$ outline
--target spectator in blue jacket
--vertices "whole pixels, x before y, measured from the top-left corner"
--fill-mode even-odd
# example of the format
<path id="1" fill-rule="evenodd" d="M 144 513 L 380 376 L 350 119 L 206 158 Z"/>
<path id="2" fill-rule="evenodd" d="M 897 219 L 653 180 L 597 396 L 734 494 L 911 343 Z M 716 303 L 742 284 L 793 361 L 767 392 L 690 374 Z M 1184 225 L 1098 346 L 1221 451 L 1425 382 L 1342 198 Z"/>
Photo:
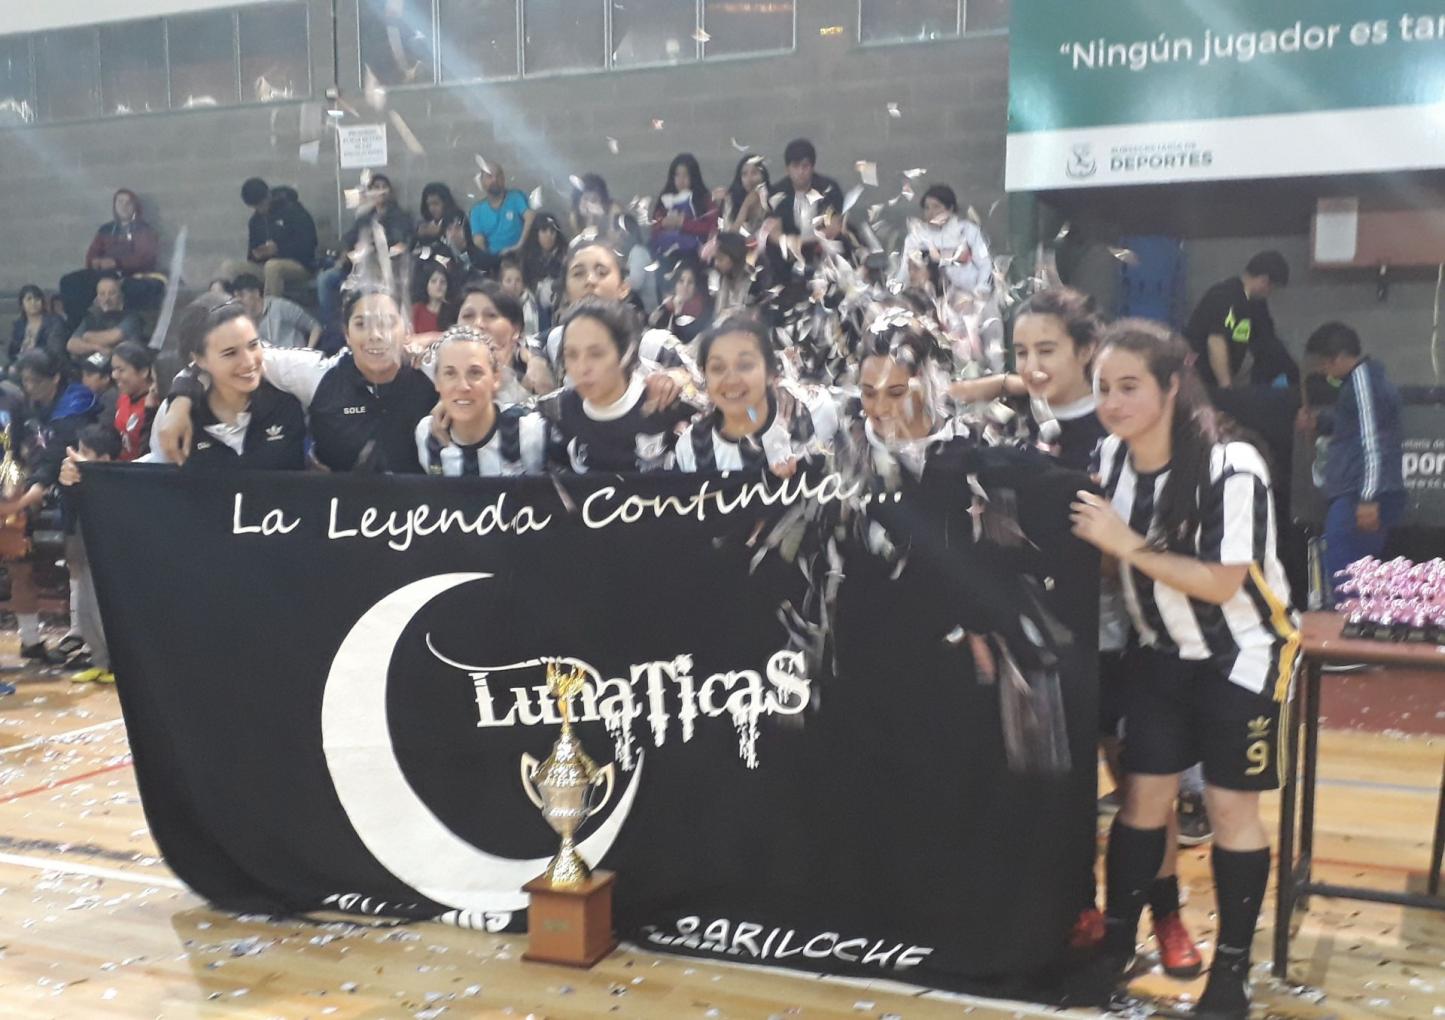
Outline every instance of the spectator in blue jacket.
<path id="1" fill-rule="evenodd" d="M 1381 555 L 1391 530 L 1402 521 L 1406 502 L 1402 468 L 1402 399 L 1387 377 L 1383 364 L 1363 355 L 1359 334 L 1343 322 L 1330 322 L 1317 329 L 1307 341 L 1306 351 L 1321 372 L 1340 385 L 1339 399 L 1330 418 L 1321 417 L 1320 432 L 1329 436 L 1323 475 L 1328 508 L 1326 516 L 1324 562 L 1328 589 L 1332 591 L 1335 574 L 1362 557 Z"/>

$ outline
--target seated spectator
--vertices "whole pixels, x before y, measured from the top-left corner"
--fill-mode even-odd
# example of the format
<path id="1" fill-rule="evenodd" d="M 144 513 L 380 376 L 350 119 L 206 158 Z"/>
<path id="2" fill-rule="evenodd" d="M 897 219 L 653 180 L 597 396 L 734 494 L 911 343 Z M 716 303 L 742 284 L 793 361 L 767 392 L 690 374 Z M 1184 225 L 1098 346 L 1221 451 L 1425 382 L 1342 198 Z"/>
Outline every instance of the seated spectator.
<path id="1" fill-rule="evenodd" d="M 581 188 L 574 187 L 570 226 L 574 241 L 589 228 L 594 233 L 590 239 L 598 239 L 612 232 L 616 222 L 623 214 L 624 210 L 611 198 L 606 181 L 600 174 L 586 173 L 580 177 Z"/>
<path id="2" fill-rule="evenodd" d="M 815 242 L 822 236 L 836 236 L 842 229 L 843 192 L 835 180 L 815 172 L 816 149 L 808 139 L 796 139 L 788 143 L 785 152 L 787 178 L 776 187 L 769 201 L 772 206 L 771 216 L 777 218 L 781 235 L 798 239 L 805 244 Z"/>
<path id="3" fill-rule="evenodd" d="M 113 422 L 121 447 L 117 459 L 127 462 L 140 458 L 149 450 L 151 430 L 159 400 L 154 375 L 154 356 L 150 349 L 135 343 L 125 342 L 116 347 L 111 357 L 112 377 L 116 387 L 117 399 Z"/>
<path id="4" fill-rule="evenodd" d="M 43 290 L 32 284 L 21 287 L 19 303 L 21 314 L 14 324 L 10 343 L 6 352 L 5 369 L 26 351 L 39 347 L 63 355 L 68 332 L 63 318 L 47 313 L 47 304 Z"/>
<path id="5" fill-rule="evenodd" d="M 659 305 L 650 318 L 650 325 L 654 328 L 665 329 L 690 346 L 695 339 L 711 322 L 711 312 L 705 288 L 702 284 L 703 275 L 701 265 L 694 256 L 685 256 L 677 265 L 672 275 L 672 291 Z"/>
<path id="6" fill-rule="evenodd" d="M 109 272 L 101 277 L 96 287 L 93 307 L 84 317 L 65 346 L 70 357 L 80 360 L 96 352 L 109 353 L 115 346 L 124 341 L 143 342 L 142 325 L 136 314 L 126 310 L 120 278 Z"/>
<path id="7" fill-rule="evenodd" d="M 716 287 L 713 292 L 714 318 L 719 321 L 730 315 L 743 310 L 756 300 L 753 271 L 748 262 L 746 240 L 740 233 L 722 232 L 717 235 L 713 264 L 716 275 Z"/>
<path id="8" fill-rule="evenodd" d="M 433 182 L 424 186 L 422 193 L 419 218 L 412 242 L 413 252 L 419 252 L 428 246 L 443 243 L 445 225 L 454 217 L 462 213 L 449 187 L 445 183 Z M 467 247 L 471 244 L 470 230 L 466 229 Z"/>
<path id="9" fill-rule="evenodd" d="M 533 294 L 538 305 L 539 331 L 550 329 L 562 288 L 561 283 L 567 240 L 557 219 L 549 213 L 537 213 L 532 230 L 524 241 L 520 250 L 525 285 Z"/>
<path id="10" fill-rule="evenodd" d="M 221 273 L 228 281 L 244 274 L 260 278 L 267 296 L 284 296 L 289 285 L 306 283 L 314 272 L 317 243 L 317 233 L 313 218 L 300 202 L 298 194 L 293 188 L 282 186 L 272 188 L 261 178 L 250 178 L 243 183 L 241 194 L 243 202 L 253 210 L 248 225 L 247 259 L 225 262 Z"/>
<path id="11" fill-rule="evenodd" d="M 386 256 L 396 259 L 407 252 L 414 233 L 413 219 L 397 204 L 389 178 L 382 174 L 373 174 L 367 186 L 366 201 L 352 227 L 341 240 L 341 252 L 335 264 L 317 277 L 317 291 L 323 325 L 332 325 L 339 321 L 341 285 L 353 269 L 353 259 L 359 249 L 372 249 L 375 239 L 375 227 L 380 226 L 386 247 Z"/>
<path id="12" fill-rule="evenodd" d="M 771 208 L 768 223 L 772 224 L 766 250 L 766 266 L 773 279 L 785 287 L 774 303 L 784 318 L 807 305 L 813 290 L 809 279 L 823 254 L 823 241 L 838 241 L 844 234 L 843 193 L 836 181 L 815 172 L 816 150 L 808 139 L 794 139 L 785 148 L 787 176 L 775 189 L 769 200 Z M 798 272 L 800 262 L 804 272 Z"/>
<path id="13" fill-rule="evenodd" d="M 534 214 L 526 196 L 521 190 L 508 190 L 504 169 L 500 164 L 491 164 L 488 172 L 484 172 L 481 182 L 486 196 L 470 209 L 470 230 L 479 247 L 499 256 L 520 246 L 532 228 Z"/>
<path id="14" fill-rule="evenodd" d="M 79 505 L 75 499 L 81 480 L 78 464 L 85 462 L 109 462 L 121 457 L 121 439 L 109 425 L 92 423 L 79 431 L 76 444 L 66 450 L 66 459 L 59 472 L 66 531 L 65 541 L 66 561 L 75 594 L 73 601 L 73 621 L 84 650 L 68 659 L 67 668 L 81 670 L 69 678 L 74 682 L 115 683 L 115 677 L 110 668 L 110 659 L 93 579 L 89 566 L 87 552 L 79 527 Z"/>
<path id="15" fill-rule="evenodd" d="M 698 162 L 691 153 L 683 153 L 676 156 L 670 164 L 666 183 L 653 208 L 651 224 L 651 249 L 654 255 L 672 265 L 681 256 L 698 253 L 703 243 L 717 230 L 717 213 L 713 198 L 706 188 Z"/>
<path id="16" fill-rule="evenodd" d="M 66 316 L 64 308 L 64 303 L 63 296 L 57 292 L 50 296 L 48 304 L 49 314 L 65 321 Z"/>
<path id="17" fill-rule="evenodd" d="M 624 259 L 627 279 L 630 289 L 626 300 L 643 315 L 650 314 L 656 308 L 659 301 L 658 266 L 653 258 L 643 235 L 641 226 L 636 218 L 629 213 L 623 213 L 615 220 L 615 229 L 603 236 Z"/>
<path id="18" fill-rule="evenodd" d="M 60 289 L 66 312 L 67 325 L 74 329 L 85 315 L 93 300 L 102 274 L 110 274 L 124 282 L 128 300 L 135 307 L 141 307 L 164 294 L 164 279 L 155 277 L 159 248 L 158 234 L 143 218 L 141 203 L 135 193 L 127 189 L 120 189 L 113 195 L 113 218 L 99 228 L 86 254 L 85 268 L 62 277 Z"/>
<path id="19" fill-rule="evenodd" d="M 934 185 L 925 192 L 922 202 L 923 221 L 911 220 L 896 278 L 900 283 L 908 281 L 913 263 L 922 261 L 925 256 L 940 264 L 947 284 L 964 292 L 985 297 L 992 289 L 992 262 L 987 242 L 980 227 L 969 219 L 958 215 L 958 204 L 953 190 L 945 185 Z"/>
<path id="20" fill-rule="evenodd" d="M 322 333 L 322 326 L 313 316 L 298 304 L 278 294 L 263 296 L 263 282 L 252 274 L 241 274 L 232 283 L 232 292 L 255 324 L 263 341 L 274 347 L 315 347 Z"/>
<path id="21" fill-rule="evenodd" d="M 523 309 L 525 336 L 535 336 L 541 328 L 538 303 L 534 295 L 526 286 L 522 261 L 518 253 L 510 253 L 502 257 L 499 267 L 499 281 L 501 288 L 518 301 Z"/>
<path id="22" fill-rule="evenodd" d="M 111 352 L 96 352 L 83 359 L 80 364 L 80 382 L 95 396 L 99 420 L 107 421 L 113 418 L 116 404 L 116 396 L 112 383 Z"/>
<path id="23" fill-rule="evenodd" d="M 724 195 L 722 215 L 726 230 L 742 234 L 746 237 L 755 236 L 770 212 L 769 197 L 772 191 L 770 175 L 762 156 L 748 153 L 739 160 L 733 180 Z"/>
<path id="24" fill-rule="evenodd" d="M 442 221 L 438 241 L 415 248 L 415 260 L 412 267 L 412 280 L 423 289 L 432 269 L 439 268 L 448 274 L 451 291 L 455 293 L 475 274 L 493 274 L 498 264 L 497 257 L 477 246 L 470 232 L 465 214 L 457 209 L 446 215 Z M 415 296 L 416 301 L 424 300 L 424 293 L 419 291 Z"/>
<path id="25" fill-rule="evenodd" d="M 437 333 L 451 324 L 447 319 L 455 319 L 451 299 L 451 278 L 443 267 L 434 266 L 425 277 L 425 290 L 421 300 L 414 303 L 412 309 L 412 334 Z"/>

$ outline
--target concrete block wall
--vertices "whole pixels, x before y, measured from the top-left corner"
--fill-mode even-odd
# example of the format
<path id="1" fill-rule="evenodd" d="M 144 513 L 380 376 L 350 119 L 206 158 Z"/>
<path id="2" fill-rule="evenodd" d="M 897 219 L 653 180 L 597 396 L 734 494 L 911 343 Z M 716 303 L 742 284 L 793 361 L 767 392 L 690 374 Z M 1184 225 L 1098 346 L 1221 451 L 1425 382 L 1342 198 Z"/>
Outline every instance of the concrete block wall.
<path id="1" fill-rule="evenodd" d="M 927 168 L 915 190 L 943 181 L 983 215 L 1002 197 L 1007 91 L 1007 39 L 999 34 L 920 44 L 860 47 L 856 43 L 857 0 L 798 0 L 797 52 L 673 67 L 582 74 L 471 86 L 394 89 L 383 111 L 374 111 L 360 99 L 355 0 L 340 0 L 338 81 L 344 98 L 371 121 L 395 111 L 416 135 L 424 153 L 411 153 L 393 128 L 387 171 L 407 207 L 414 209 L 426 181 L 446 181 L 465 206 L 476 169 L 474 153 L 505 164 L 512 185 L 528 190 L 542 184 L 547 207 L 562 212 L 570 174 L 602 172 L 618 200 L 657 194 L 673 154 L 689 150 L 699 158 L 708 187 L 728 184 L 738 157 L 732 139 L 768 156 L 775 177 L 782 175 L 782 146 L 795 135 L 811 137 L 819 149 L 819 169 L 852 187 L 858 159 L 877 162 L 880 183 L 859 201 L 866 206 L 898 196 L 905 168 Z M 108 218 L 110 193 L 121 185 L 138 191 L 161 235 L 167 260 L 180 225 L 190 228 L 183 272 L 187 284 L 203 287 L 224 259 L 242 254 L 247 212 L 238 199 L 239 183 L 252 175 L 295 186 L 317 220 L 323 243 L 333 242 L 347 223 L 339 223 L 333 136 L 324 137 L 318 164 L 299 160 L 301 104 L 197 111 L 0 131 L 0 294 L 12 294 L 27 281 L 52 289 L 61 274 L 78 266 L 96 226 Z M 315 98 L 332 82 L 331 0 L 312 0 L 311 47 Z M 997 245 L 1006 239 L 1005 203 L 999 203 L 987 226 Z M 347 170 L 341 186 L 355 186 L 358 174 Z M 889 102 L 898 104 L 902 117 L 889 116 Z M 904 202 L 886 214 L 901 220 Z"/>

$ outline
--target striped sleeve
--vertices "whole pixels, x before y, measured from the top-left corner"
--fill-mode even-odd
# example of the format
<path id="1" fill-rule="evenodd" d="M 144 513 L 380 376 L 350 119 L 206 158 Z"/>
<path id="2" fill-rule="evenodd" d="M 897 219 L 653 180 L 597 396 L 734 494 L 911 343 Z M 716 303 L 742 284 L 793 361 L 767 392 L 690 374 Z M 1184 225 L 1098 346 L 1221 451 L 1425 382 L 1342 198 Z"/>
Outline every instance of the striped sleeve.
<path id="1" fill-rule="evenodd" d="M 1373 382 L 1368 361 L 1362 361 L 1353 373 L 1351 390 L 1357 405 L 1362 462 L 1362 480 L 1359 498 L 1361 502 L 1374 502 L 1381 480 L 1381 452 Z"/>
<path id="2" fill-rule="evenodd" d="M 1238 567 L 1265 562 L 1270 558 L 1270 508 L 1269 467 L 1255 447 L 1238 441 L 1224 446 L 1215 446 L 1213 474 L 1214 478 L 1202 494 L 1199 504 L 1199 560 Z"/>
<path id="3" fill-rule="evenodd" d="M 1268 556 L 1269 512 L 1269 487 L 1261 476 L 1248 470 L 1226 470 L 1222 477 L 1211 484 L 1202 501 L 1199 558 L 1204 561 L 1226 565 L 1247 565 L 1265 562 Z"/>
<path id="4" fill-rule="evenodd" d="M 432 459 L 432 452 L 430 448 L 432 438 L 431 433 L 432 417 L 428 415 L 419 420 L 414 432 L 418 453 L 418 460 L 424 472 L 431 473 Z"/>
<path id="5" fill-rule="evenodd" d="M 548 424 L 540 414 L 528 413 L 521 417 L 519 424 L 520 438 L 521 470 L 526 474 L 541 474 L 545 469 L 548 440 Z"/>
<path id="6" fill-rule="evenodd" d="M 698 421 L 686 427 L 679 438 L 674 451 L 675 455 L 675 469 L 681 472 L 688 473 L 696 472 L 698 468 L 694 448 L 694 431 L 698 426 Z"/>
<path id="7" fill-rule="evenodd" d="M 1111 498 L 1118 484 L 1119 478 L 1126 459 L 1126 454 L 1122 453 L 1122 442 L 1113 435 L 1104 437 L 1094 454 L 1095 473 L 1104 492 Z"/>

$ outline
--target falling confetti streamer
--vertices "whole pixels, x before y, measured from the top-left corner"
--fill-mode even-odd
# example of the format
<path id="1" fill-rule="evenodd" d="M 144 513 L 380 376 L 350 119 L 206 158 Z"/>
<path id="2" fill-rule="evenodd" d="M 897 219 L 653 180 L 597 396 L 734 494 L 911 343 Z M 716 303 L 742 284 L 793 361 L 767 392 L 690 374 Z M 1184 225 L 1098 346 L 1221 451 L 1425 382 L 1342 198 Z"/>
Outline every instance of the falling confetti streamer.
<path id="1" fill-rule="evenodd" d="M 890 117 L 897 119 L 902 117 L 902 113 L 898 103 L 894 102 L 889 102 L 887 105 L 887 112 Z"/>
<path id="2" fill-rule="evenodd" d="M 390 110 L 388 116 L 390 123 L 397 132 L 408 151 L 417 156 L 426 156 L 426 151 L 420 141 L 399 113 L 395 110 Z"/>
<path id="3" fill-rule="evenodd" d="M 363 94 L 366 103 L 375 110 L 380 111 L 386 106 L 387 98 L 386 89 L 380 84 L 379 80 L 370 67 L 366 66 L 364 70 L 364 83 Z"/>
<path id="4" fill-rule="evenodd" d="M 188 226 L 183 224 L 177 236 L 169 268 L 169 274 L 166 290 L 156 324 L 149 343 L 150 349 L 159 351 L 164 348 L 182 282 L 182 272 L 188 237 Z"/>
<path id="5" fill-rule="evenodd" d="M 863 184 L 869 186 L 878 186 L 877 165 L 875 162 L 859 160 L 855 163 L 855 167 Z"/>

